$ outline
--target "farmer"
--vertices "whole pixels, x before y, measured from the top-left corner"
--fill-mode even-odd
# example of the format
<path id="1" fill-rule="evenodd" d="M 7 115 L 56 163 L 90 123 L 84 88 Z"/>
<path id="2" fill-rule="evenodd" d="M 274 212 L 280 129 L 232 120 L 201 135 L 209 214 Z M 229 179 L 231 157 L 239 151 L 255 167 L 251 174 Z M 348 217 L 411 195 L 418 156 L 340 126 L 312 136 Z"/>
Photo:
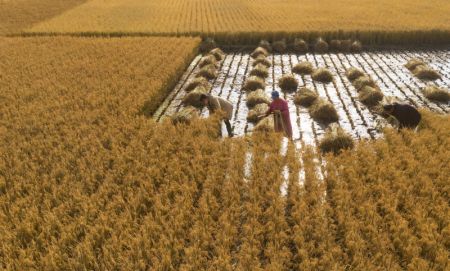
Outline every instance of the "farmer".
<path id="1" fill-rule="evenodd" d="M 388 104 L 383 106 L 384 112 L 398 120 L 399 124 L 399 128 L 409 128 L 413 129 L 416 128 L 421 120 L 421 115 L 416 108 L 410 105 L 406 104 L 392 103 L 394 104 Z"/>
<path id="2" fill-rule="evenodd" d="M 220 97 L 215 96 L 207 94 L 201 94 L 200 99 L 201 103 L 208 108 L 208 109 L 211 115 L 220 110 L 222 110 L 225 114 L 223 121 L 224 120 L 229 137 L 233 137 L 233 133 L 230 121 L 232 117 L 233 109 L 233 105 L 228 101 Z"/>
<path id="3" fill-rule="evenodd" d="M 272 101 L 267 112 L 266 111 L 266 116 L 267 116 L 277 111 L 281 112 L 281 118 L 282 122 L 275 122 L 275 131 L 278 132 L 282 132 L 284 127 L 284 133 L 285 131 L 287 137 L 292 138 L 292 128 L 291 124 L 289 111 L 288 104 L 286 101 L 279 97 L 279 92 L 277 91 L 273 91 L 272 94 Z"/>

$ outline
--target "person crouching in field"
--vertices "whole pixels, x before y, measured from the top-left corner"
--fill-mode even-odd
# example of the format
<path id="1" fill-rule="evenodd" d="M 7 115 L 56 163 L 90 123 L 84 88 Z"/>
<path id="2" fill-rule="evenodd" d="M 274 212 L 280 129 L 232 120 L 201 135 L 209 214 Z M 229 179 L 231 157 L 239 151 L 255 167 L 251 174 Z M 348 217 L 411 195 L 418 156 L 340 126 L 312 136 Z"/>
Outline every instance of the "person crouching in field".
<path id="1" fill-rule="evenodd" d="M 288 104 L 285 100 L 279 97 L 279 92 L 277 91 L 273 91 L 272 94 L 272 101 L 267 112 L 266 111 L 266 116 L 267 116 L 278 111 L 281 113 L 281 121 L 275 121 L 275 127 L 274 127 L 276 132 L 283 132 L 283 129 L 288 138 L 292 139 L 292 128 L 291 124 L 289 111 Z"/>
<path id="2" fill-rule="evenodd" d="M 202 94 L 200 98 L 201 103 L 208 108 L 208 109 L 211 115 L 220 110 L 222 110 L 225 114 L 224 118 L 223 120 L 226 126 L 226 127 L 229 137 L 234 137 L 230 121 L 232 119 L 233 109 L 233 105 L 228 101 L 220 97 L 215 96 L 206 94 Z"/>
<path id="3" fill-rule="evenodd" d="M 421 115 L 419 111 L 414 107 L 410 105 L 406 104 L 393 103 L 393 104 L 384 105 L 383 108 L 385 113 L 395 118 L 399 123 L 399 129 L 406 128 L 413 129 L 417 127 L 421 120 Z"/>

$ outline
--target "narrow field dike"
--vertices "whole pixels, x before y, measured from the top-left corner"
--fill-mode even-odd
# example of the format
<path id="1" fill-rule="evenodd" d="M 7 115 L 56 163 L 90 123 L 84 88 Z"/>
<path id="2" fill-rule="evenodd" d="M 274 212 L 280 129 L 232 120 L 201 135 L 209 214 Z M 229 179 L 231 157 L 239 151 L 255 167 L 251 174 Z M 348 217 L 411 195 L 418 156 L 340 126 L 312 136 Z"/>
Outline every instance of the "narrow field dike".
<path id="1" fill-rule="evenodd" d="M 272 62 L 264 91 L 268 96 L 274 90 L 281 91 L 277 83 L 279 78 L 286 74 L 291 74 L 292 68 L 300 62 L 309 61 L 315 67 L 324 67 L 331 71 L 333 78 L 333 82 L 324 84 L 313 80 L 310 75 L 303 75 L 293 74 L 299 83 L 299 87 L 306 87 L 316 91 L 318 95 L 332 103 L 336 109 L 339 116 L 339 125 L 355 139 L 380 137 L 380 133 L 376 128 L 380 117 L 374 113 L 358 99 L 358 92 L 345 75 L 347 69 L 354 67 L 363 71 L 373 79 L 386 97 L 394 97 L 398 100 L 404 102 L 439 113 L 450 113 L 450 105 L 429 100 L 424 95 L 421 90 L 430 83 L 442 87 L 450 85 L 450 67 L 449 50 L 410 50 L 392 49 L 390 50 L 373 50 L 356 53 L 303 54 L 299 55 L 291 53 L 270 55 L 268 59 Z M 209 89 L 209 93 L 229 100 L 234 106 L 232 125 L 237 136 L 241 136 L 252 133 L 254 124 L 247 121 L 248 108 L 246 104 L 247 95 L 242 89 L 245 79 L 250 75 L 252 59 L 246 49 L 228 52 L 221 64 L 218 75 Z M 282 93 L 283 98 L 289 102 L 294 140 L 301 140 L 307 143 L 314 144 L 324 135 L 325 125 L 312 119 L 306 107 L 296 106 L 293 101 L 295 93 Z M 185 72 L 180 81 L 161 105 L 154 115 L 155 120 L 160 121 L 174 114 L 183 108 L 182 101 L 186 93 L 185 89 L 188 83 L 193 80 L 199 69 L 198 64 L 201 56 L 197 56 Z M 419 58 L 426 59 L 434 69 L 438 70 L 442 74 L 442 78 L 433 82 L 429 82 L 418 79 L 412 75 L 404 65 L 410 58 Z M 208 111 L 203 109 L 202 116 L 207 117 Z"/>

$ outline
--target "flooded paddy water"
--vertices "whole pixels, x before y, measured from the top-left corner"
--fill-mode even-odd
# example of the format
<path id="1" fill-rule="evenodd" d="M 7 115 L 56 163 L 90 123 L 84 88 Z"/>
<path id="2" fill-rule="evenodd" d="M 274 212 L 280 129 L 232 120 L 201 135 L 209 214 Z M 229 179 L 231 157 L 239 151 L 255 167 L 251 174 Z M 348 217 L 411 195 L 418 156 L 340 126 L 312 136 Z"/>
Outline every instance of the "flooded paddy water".
<path id="1" fill-rule="evenodd" d="M 441 87 L 450 87 L 450 50 L 434 49 L 420 50 L 400 49 L 390 50 L 371 50 L 358 53 L 298 54 L 290 53 L 269 55 L 268 59 L 272 62 L 266 84 L 265 92 L 269 95 L 274 90 L 280 91 L 282 97 L 288 101 L 293 129 L 293 141 L 309 144 L 316 145 L 325 132 L 325 126 L 311 118 L 307 108 L 295 105 L 293 101 L 294 93 L 283 93 L 277 83 L 278 79 L 285 74 L 291 74 L 292 67 L 300 61 L 309 61 L 316 67 L 327 67 L 333 74 L 334 82 L 326 84 L 313 81 L 310 75 L 305 76 L 294 74 L 299 83 L 299 88 L 304 86 L 315 90 L 322 97 L 331 102 L 335 107 L 339 115 L 339 125 L 355 139 L 368 138 L 376 138 L 381 135 L 375 128 L 380 117 L 372 112 L 358 100 L 358 93 L 345 75 L 345 71 L 351 67 L 358 67 L 373 78 L 385 96 L 393 96 L 404 102 L 439 113 L 450 113 L 450 105 L 429 101 L 420 90 L 428 84 L 434 84 Z M 217 78 L 210 81 L 213 86 L 209 89 L 210 93 L 227 99 L 235 106 L 231 122 L 236 136 L 240 136 L 252 133 L 254 125 L 247 121 L 247 114 L 249 110 L 246 104 L 246 94 L 242 87 L 252 68 L 252 59 L 248 50 L 236 50 L 232 52 L 227 52 L 224 60 L 220 63 L 219 72 Z M 186 93 L 185 88 L 190 81 L 194 79 L 199 69 L 198 63 L 202 55 L 198 55 L 192 62 L 185 72 L 181 79 L 154 115 L 154 120 L 161 121 L 183 108 L 182 100 Z M 421 58 L 442 75 L 441 79 L 431 82 L 424 81 L 415 77 L 403 65 L 412 58 Z M 203 108 L 201 115 L 206 118 L 209 112 Z"/>

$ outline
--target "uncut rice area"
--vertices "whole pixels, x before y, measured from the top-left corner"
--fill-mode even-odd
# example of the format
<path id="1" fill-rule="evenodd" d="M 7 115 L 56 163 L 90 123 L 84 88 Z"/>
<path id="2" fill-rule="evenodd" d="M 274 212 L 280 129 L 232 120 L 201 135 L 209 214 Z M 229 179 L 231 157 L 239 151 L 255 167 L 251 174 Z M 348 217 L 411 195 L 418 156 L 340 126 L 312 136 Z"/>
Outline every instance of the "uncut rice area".
<path id="1" fill-rule="evenodd" d="M 382 51 L 368 51 L 357 53 L 302 54 L 298 55 L 291 53 L 269 55 L 272 65 L 269 70 L 269 76 L 266 80 L 265 92 L 269 95 L 274 90 L 279 91 L 288 102 L 293 130 L 293 138 L 299 145 L 304 144 L 316 145 L 325 132 L 326 127 L 322 124 L 313 120 L 309 114 L 307 108 L 295 106 L 293 102 L 294 93 L 282 93 L 276 81 L 284 74 L 290 74 L 293 66 L 301 61 L 309 61 L 316 67 L 327 67 L 334 75 L 334 83 L 325 84 L 313 81 L 309 75 L 303 76 L 295 74 L 300 87 L 305 86 L 317 91 L 318 95 L 330 101 L 335 107 L 340 117 L 339 125 L 355 139 L 368 138 L 376 138 L 381 135 L 374 130 L 377 121 L 380 117 L 368 110 L 366 106 L 359 102 L 357 92 L 345 75 L 345 71 L 350 67 L 356 67 L 361 69 L 374 79 L 385 96 L 394 96 L 404 102 L 440 113 L 449 113 L 450 105 L 428 101 L 419 90 L 429 83 L 416 78 L 403 65 L 411 58 L 424 58 L 430 66 L 441 73 L 442 79 L 437 80 L 432 83 L 447 89 L 450 85 L 450 50 L 384 50 Z M 252 60 L 248 50 L 237 50 L 227 54 L 220 65 L 218 77 L 210 81 L 212 86 L 209 92 L 214 95 L 227 99 L 234 105 L 233 117 L 231 121 L 235 135 L 240 136 L 252 133 L 254 125 L 246 120 L 248 109 L 246 102 L 247 95 L 241 89 L 252 68 Z M 197 56 L 192 62 L 174 89 L 156 112 L 154 118 L 160 121 L 172 115 L 182 108 L 181 101 L 186 94 L 185 87 L 190 80 L 194 79 L 199 69 L 197 65 L 202 56 Z M 201 113 L 202 117 L 208 117 L 208 111 L 204 108 Z"/>

